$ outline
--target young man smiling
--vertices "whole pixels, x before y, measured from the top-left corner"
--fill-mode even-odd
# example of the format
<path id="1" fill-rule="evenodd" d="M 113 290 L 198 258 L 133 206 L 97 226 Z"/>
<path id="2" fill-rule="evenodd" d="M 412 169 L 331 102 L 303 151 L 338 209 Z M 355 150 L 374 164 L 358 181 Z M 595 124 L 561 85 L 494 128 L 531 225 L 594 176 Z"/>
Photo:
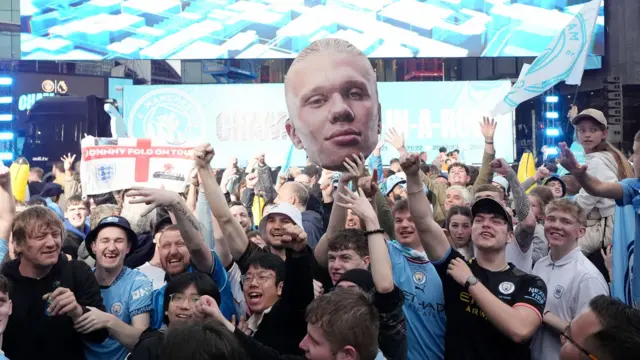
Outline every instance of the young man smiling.
<path id="1" fill-rule="evenodd" d="M 89 306 L 105 311 L 99 286 L 92 271 L 85 263 L 75 260 L 69 260 L 61 252 L 63 225 L 56 212 L 41 206 L 35 206 L 26 209 L 15 217 L 12 234 L 18 258 L 3 265 L 2 272 L 14 285 L 14 293 L 13 311 L 5 333 L 3 348 L 8 358 L 15 360 L 26 360 L 50 358 L 72 360 L 85 359 L 84 348 L 86 343 L 101 343 L 108 337 L 108 331 L 101 329 L 81 334 L 74 329 L 73 322 L 90 311 Z"/>
<path id="2" fill-rule="evenodd" d="M 549 255 L 543 258 L 534 266 L 533 273 L 543 279 L 553 295 L 548 299 L 543 318 L 544 326 L 539 329 L 532 343 L 532 359 L 537 360 L 559 360 L 561 346 L 559 334 L 563 332 L 570 322 L 588 308 L 590 300 L 599 295 L 608 295 L 609 291 L 607 283 L 598 269 L 583 254 L 578 245 L 578 239 L 584 235 L 586 223 L 586 214 L 574 201 L 563 199 L 556 199 L 547 206 L 544 226 L 546 238 L 549 242 L 550 250 Z"/>
<path id="3" fill-rule="evenodd" d="M 452 248 L 444 232 L 434 219 L 428 199 L 424 193 L 419 170 L 420 162 L 417 154 L 404 154 L 401 159 L 401 165 L 407 175 L 409 212 L 415 225 L 416 234 L 442 280 L 447 321 L 444 358 L 455 360 L 460 359 L 525 360 L 530 358 L 529 340 L 541 323 L 542 314 L 546 301 L 546 286 L 540 278 L 526 274 L 507 263 L 505 255 L 506 245 L 513 231 L 512 219 L 501 203 L 487 198 L 476 201 L 472 207 L 472 240 L 474 244 L 476 257 L 467 263 L 461 254 Z"/>
<path id="4" fill-rule="evenodd" d="M 107 312 L 93 308 L 75 321 L 75 327 L 78 332 L 85 333 L 100 329 L 108 329 L 111 335 L 103 344 L 88 344 L 85 352 L 88 360 L 123 360 L 138 341 L 141 333 L 149 326 L 152 307 L 152 282 L 140 271 L 130 269 L 124 266 L 124 259 L 135 247 L 137 243 L 137 237 L 124 217 L 117 216 L 110 216 L 101 220 L 97 226 L 87 236 L 85 242 L 90 255 L 96 259 L 95 275 L 101 287 L 101 292 Z"/>

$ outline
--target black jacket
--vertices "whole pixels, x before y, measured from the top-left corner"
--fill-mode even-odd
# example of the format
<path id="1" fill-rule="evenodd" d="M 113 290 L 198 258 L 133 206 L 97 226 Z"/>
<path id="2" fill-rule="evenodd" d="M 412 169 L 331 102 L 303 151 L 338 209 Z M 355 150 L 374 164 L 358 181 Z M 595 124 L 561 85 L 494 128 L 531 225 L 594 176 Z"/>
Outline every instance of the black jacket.
<path id="1" fill-rule="evenodd" d="M 21 275 L 19 271 L 20 260 L 13 260 L 5 264 L 0 272 L 13 283 L 13 292 L 11 296 L 13 304 L 13 310 L 4 333 L 3 344 L 3 350 L 8 358 L 14 360 L 52 359 L 79 360 L 85 359 L 83 342 L 101 343 L 109 336 L 106 329 L 83 335 L 75 331 L 72 319 L 68 315 L 50 316 L 46 315 L 46 301 L 42 299 L 44 295 L 53 291 L 57 281 L 61 287 L 70 289 L 86 314 L 88 305 L 105 311 L 99 285 L 93 272 L 84 262 L 74 260 L 68 261 L 65 255 L 61 254 L 58 261 L 46 276 L 40 279 L 29 278 Z"/>
<path id="2" fill-rule="evenodd" d="M 319 242 L 321 237 L 324 233 L 324 226 L 322 216 L 318 212 L 311 210 L 306 210 L 301 213 L 302 222 L 302 226 L 308 237 L 307 238 L 308 246 L 314 249 Z"/>
<path id="3" fill-rule="evenodd" d="M 166 333 L 165 327 L 159 330 L 153 330 L 152 328 L 148 328 L 141 334 L 138 342 L 131 352 L 127 360 L 155 360 L 159 359 L 161 349 Z"/>
<path id="4" fill-rule="evenodd" d="M 305 313 L 306 307 L 314 300 L 313 277 L 311 263 L 312 253 L 307 247 L 307 251 L 295 253 L 288 251 L 285 262 L 286 268 L 286 274 L 281 297 L 272 307 L 270 312 L 265 314 L 253 338 L 263 344 L 283 354 L 303 354 L 298 345 L 306 335 L 306 326 Z"/>

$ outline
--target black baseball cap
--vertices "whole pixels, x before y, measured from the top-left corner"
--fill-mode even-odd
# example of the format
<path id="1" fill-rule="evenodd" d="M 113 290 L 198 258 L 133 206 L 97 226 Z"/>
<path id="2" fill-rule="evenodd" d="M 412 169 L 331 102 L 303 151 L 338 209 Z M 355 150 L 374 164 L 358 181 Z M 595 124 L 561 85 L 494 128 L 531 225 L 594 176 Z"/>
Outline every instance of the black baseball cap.
<path id="1" fill-rule="evenodd" d="M 137 234 L 132 230 L 129 222 L 124 217 L 118 216 L 109 216 L 102 219 L 95 228 L 90 231 L 87 235 L 85 239 L 85 244 L 87 251 L 91 257 L 95 259 L 95 254 L 91 248 L 91 244 L 95 241 L 99 232 L 103 229 L 109 227 L 116 227 L 120 228 L 125 231 L 130 248 L 129 254 L 131 254 L 137 246 Z"/>
<path id="2" fill-rule="evenodd" d="M 502 204 L 490 198 L 483 198 L 476 201 L 473 205 L 471 210 L 472 212 L 472 217 L 475 218 L 479 214 L 492 214 L 504 218 L 507 225 L 509 231 L 513 231 L 513 223 L 511 215 L 507 211 Z"/>

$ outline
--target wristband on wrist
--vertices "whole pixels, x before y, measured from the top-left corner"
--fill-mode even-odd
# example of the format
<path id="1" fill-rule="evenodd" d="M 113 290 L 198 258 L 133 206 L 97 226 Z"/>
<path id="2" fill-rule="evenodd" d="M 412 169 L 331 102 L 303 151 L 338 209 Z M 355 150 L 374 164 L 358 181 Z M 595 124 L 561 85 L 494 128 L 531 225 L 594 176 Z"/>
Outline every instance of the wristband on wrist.
<path id="1" fill-rule="evenodd" d="M 384 230 L 380 228 L 381 229 L 377 229 L 363 232 L 365 233 L 363 234 L 367 237 L 371 235 L 378 234 L 384 234 L 385 232 Z"/>
<path id="2" fill-rule="evenodd" d="M 494 142 L 493 141 L 489 141 L 485 140 L 485 144 L 494 144 Z"/>
<path id="3" fill-rule="evenodd" d="M 408 194 L 414 194 L 419 193 L 424 191 L 424 187 L 419 189 L 409 190 L 408 186 L 406 192 Z"/>

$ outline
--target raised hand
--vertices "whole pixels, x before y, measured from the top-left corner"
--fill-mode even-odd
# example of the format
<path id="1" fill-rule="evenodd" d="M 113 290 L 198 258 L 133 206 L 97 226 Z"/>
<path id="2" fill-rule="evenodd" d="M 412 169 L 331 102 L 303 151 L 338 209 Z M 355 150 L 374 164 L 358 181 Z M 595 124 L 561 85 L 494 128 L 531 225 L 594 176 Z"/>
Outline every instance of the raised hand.
<path id="1" fill-rule="evenodd" d="M 402 169 L 407 176 L 418 176 L 420 169 L 420 161 L 419 154 L 411 153 L 411 154 L 407 153 L 400 156 L 400 164 Z"/>
<path id="2" fill-rule="evenodd" d="M 194 148 L 194 159 L 197 167 L 201 169 L 205 169 L 205 168 L 209 167 L 215 153 L 213 147 L 208 143 L 202 144 Z"/>
<path id="3" fill-rule="evenodd" d="M 560 153 L 558 160 L 562 166 L 574 176 L 580 176 L 586 174 L 587 169 L 587 165 L 580 165 L 576 159 L 575 156 L 565 142 L 561 142 L 563 143 L 559 143 Z"/>
<path id="4" fill-rule="evenodd" d="M 362 189 L 358 189 L 358 193 L 355 193 L 348 189 L 346 189 L 346 194 L 340 193 L 337 195 L 340 197 L 340 201 L 336 201 L 336 205 L 338 205 L 346 209 L 352 210 L 355 215 L 362 219 L 376 219 L 377 217 L 375 211 L 365 195 L 364 191 Z"/>
<path id="5" fill-rule="evenodd" d="M 246 183 L 246 187 L 252 189 L 250 188 L 254 188 L 257 184 L 259 179 L 258 180 L 258 176 L 256 173 L 252 173 L 248 175 L 247 175 L 245 179 Z"/>
<path id="6" fill-rule="evenodd" d="M 364 193 L 367 198 L 373 198 L 379 191 L 378 177 L 377 173 L 377 169 L 374 169 L 371 176 L 362 177 L 358 179 L 358 188 L 363 189 Z"/>
<path id="7" fill-rule="evenodd" d="M 496 127 L 497 124 L 493 118 L 490 119 L 489 117 L 483 117 L 483 120 L 480 122 L 481 132 L 485 139 L 485 140 L 489 141 L 493 139 L 495 133 Z"/>
<path id="8" fill-rule="evenodd" d="M 65 172 L 70 172 L 73 164 L 77 155 L 69 153 L 66 155 L 64 155 L 60 158 L 64 165 Z"/>
<path id="9" fill-rule="evenodd" d="M 389 128 L 386 133 L 386 142 L 387 142 L 400 152 L 402 152 L 405 148 L 405 143 L 404 134 L 398 133 L 396 129 L 393 128 Z"/>
<path id="10" fill-rule="evenodd" d="M 512 169 L 511 169 L 506 161 L 502 158 L 494 159 L 491 163 L 491 167 L 494 172 L 502 176 L 507 176 Z"/>
<path id="11" fill-rule="evenodd" d="M 294 224 L 285 224 L 283 227 L 282 245 L 291 249 L 296 252 L 303 251 L 307 246 L 307 235 L 305 231 L 299 226 Z"/>
<path id="12" fill-rule="evenodd" d="M 348 181 L 356 180 L 364 176 L 365 176 L 365 160 L 363 154 L 353 154 L 352 156 L 353 160 L 346 157 L 343 164 L 347 171 L 342 174 L 340 180 L 345 183 L 350 182 Z"/>
<path id="13" fill-rule="evenodd" d="M 546 178 L 550 176 L 550 171 L 544 166 L 542 166 L 537 169 L 535 174 L 534 177 L 537 180 L 535 181 L 539 181 Z"/>
<path id="14" fill-rule="evenodd" d="M 175 192 L 163 189 L 138 188 L 134 188 L 127 193 L 127 197 L 135 197 L 129 200 L 129 204 L 138 204 L 143 203 L 151 206 L 140 216 L 145 216 L 158 207 L 170 207 L 174 205 L 182 199 L 179 194 L 175 193 Z"/>

